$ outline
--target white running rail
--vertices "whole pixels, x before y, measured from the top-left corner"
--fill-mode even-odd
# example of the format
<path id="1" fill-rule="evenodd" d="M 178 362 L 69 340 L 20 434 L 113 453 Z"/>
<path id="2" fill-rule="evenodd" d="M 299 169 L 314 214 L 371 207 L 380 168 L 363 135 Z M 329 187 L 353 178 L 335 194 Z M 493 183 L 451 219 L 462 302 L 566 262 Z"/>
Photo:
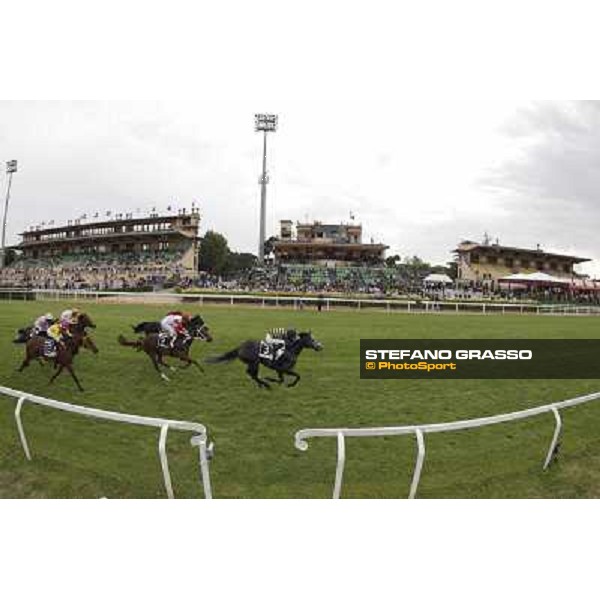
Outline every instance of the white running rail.
<path id="1" fill-rule="evenodd" d="M 191 440 L 191 445 L 199 447 L 199 466 L 200 478 L 206 499 L 212 499 L 212 494 L 209 469 L 209 460 L 212 454 L 212 445 L 207 449 L 207 431 L 204 425 L 197 423 L 134 415 L 81 406 L 46 398 L 0 386 L 0 395 L 7 396 L 17 400 L 15 411 L 15 419 L 20 439 L 26 458 L 31 461 L 31 453 L 21 417 L 22 408 L 25 403 L 37 404 L 62 411 L 78 414 L 87 417 L 130 424 L 155 427 L 159 429 L 158 452 L 167 496 L 171 499 L 175 497 L 172 484 L 168 461 L 166 445 L 169 430 L 187 431 L 194 434 Z"/>
<path id="2" fill-rule="evenodd" d="M 20 300 L 26 295 L 40 301 L 59 301 L 68 299 L 69 301 L 104 302 L 108 300 L 116 303 L 129 301 L 162 304 L 184 303 L 201 305 L 208 304 L 217 304 L 225 306 L 246 305 L 259 306 L 263 308 L 290 308 L 298 310 L 304 308 L 314 308 L 319 301 L 319 297 L 311 296 L 265 295 L 226 293 L 193 293 L 109 291 L 6 288 L 0 288 L 0 300 Z M 406 299 L 357 298 L 340 296 L 321 298 L 324 311 L 340 308 L 360 310 L 367 309 L 376 309 L 392 313 L 403 312 L 414 313 L 447 314 L 478 313 L 488 315 L 510 314 L 561 315 L 600 315 L 600 305 L 577 305 L 520 303 L 512 302 L 444 301 L 425 300 L 419 301 Z"/>
<path id="3" fill-rule="evenodd" d="M 304 451 L 308 450 L 308 439 L 319 437 L 337 437 L 337 461 L 333 495 L 333 499 L 340 499 L 341 493 L 345 460 L 345 437 L 378 437 L 408 435 L 415 435 L 417 447 L 417 453 L 409 495 L 409 499 L 416 498 L 426 451 L 425 440 L 425 434 L 472 429 L 490 425 L 520 420 L 547 413 L 553 413 L 555 421 L 554 433 L 543 464 L 543 470 L 547 469 L 558 451 L 560 438 L 562 431 L 562 422 L 560 410 L 600 399 L 600 391 L 591 394 L 521 411 L 480 418 L 445 423 L 387 427 L 363 428 L 335 428 L 303 429 L 296 432 L 295 437 L 295 445 L 297 449 Z"/>

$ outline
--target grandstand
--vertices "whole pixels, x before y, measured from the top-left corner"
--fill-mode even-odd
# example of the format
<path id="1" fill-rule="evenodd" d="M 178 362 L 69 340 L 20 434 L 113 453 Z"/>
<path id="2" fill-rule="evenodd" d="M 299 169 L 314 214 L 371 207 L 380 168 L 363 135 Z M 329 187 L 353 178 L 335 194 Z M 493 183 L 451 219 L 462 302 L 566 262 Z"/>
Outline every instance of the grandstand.
<path id="1" fill-rule="evenodd" d="M 255 269 L 251 275 L 250 286 L 292 291 L 379 292 L 398 285 L 398 270 L 384 267 L 385 252 L 388 246 L 376 243 L 362 243 L 362 224 L 325 224 L 319 221 L 311 223 L 297 223 L 294 230 L 292 221 L 283 219 L 280 223 L 280 236 L 273 243 L 274 265 L 270 268 Z"/>
<path id="2" fill-rule="evenodd" d="M 508 276 L 519 273 L 526 274 L 537 272 L 542 272 L 555 277 L 570 278 L 574 279 L 582 277 L 573 270 L 575 265 L 588 261 L 591 259 L 554 253 L 544 252 L 538 244 L 537 249 L 528 249 L 501 245 L 497 242 L 492 243 L 486 234 L 483 243 L 462 241 L 454 251 L 457 258 L 457 269 L 459 282 L 473 285 L 482 284 L 497 285 L 499 280 Z"/>
<path id="3" fill-rule="evenodd" d="M 363 265 L 367 264 L 376 265 L 383 263 L 388 245 L 362 242 L 362 224 L 324 224 L 319 221 L 311 223 L 297 223 L 295 237 L 291 220 L 282 220 L 280 224 L 280 237 L 273 245 L 275 260 L 276 264 L 294 263 L 306 263 L 330 267 L 343 266 Z"/>
<path id="4" fill-rule="evenodd" d="M 41 288 L 90 289 L 124 289 L 176 285 L 194 278 L 198 271 L 199 227 L 200 217 L 198 209 L 194 208 L 189 212 L 182 208 L 177 215 L 160 215 L 154 212 L 148 216 L 118 215 L 112 220 L 81 223 L 82 219 L 57 227 L 33 227 L 21 234 L 22 242 L 12 248 L 17 254 L 17 259 L 0 273 L 0 281 L 3 286 L 25 286 Z"/>

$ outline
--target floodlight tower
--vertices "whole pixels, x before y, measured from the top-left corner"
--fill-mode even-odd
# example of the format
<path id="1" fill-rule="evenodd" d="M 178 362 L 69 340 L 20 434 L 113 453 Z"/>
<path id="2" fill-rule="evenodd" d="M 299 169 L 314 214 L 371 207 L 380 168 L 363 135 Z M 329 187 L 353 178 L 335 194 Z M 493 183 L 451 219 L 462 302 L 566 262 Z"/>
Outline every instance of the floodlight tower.
<path id="1" fill-rule="evenodd" d="M 258 262 L 264 264 L 264 246 L 266 235 L 266 187 L 269 181 L 266 167 L 267 149 L 267 133 L 277 131 L 278 116 L 270 114 L 255 114 L 255 131 L 258 132 L 262 131 L 264 135 L 263 146 L 263 165 L 262 174 L 258 181 L 261 186 L 260 228 L 259 233 Z"/>
<path id="2" fill-rule="evenodd" d="M 17 160 L 11 160 L 6 163 L 6 171 L 8 175 L 8 182 L 5 202 L 2 231 L 1 247 L 0 260 L 0 268 L 4 268 L 6 260 L 6 248 L 5 244 L 6 230 L 7 216 L 13 173 L 17 172 Z"/>

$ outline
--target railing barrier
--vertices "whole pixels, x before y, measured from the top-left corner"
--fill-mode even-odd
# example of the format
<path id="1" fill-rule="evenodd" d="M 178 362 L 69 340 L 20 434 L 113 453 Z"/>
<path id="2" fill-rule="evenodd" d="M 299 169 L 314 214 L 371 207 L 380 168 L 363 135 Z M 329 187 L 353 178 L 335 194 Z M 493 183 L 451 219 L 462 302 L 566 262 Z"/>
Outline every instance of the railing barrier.
<path id="1" fill-rule="evenodd" d="M 333 498 L 338 500 L 341 496 L 342 481 L 346 455 L 345 450 L 345 437 L 379 437 L 409 435 L 415 435 L 417 450 L 417 454 L 408 499 L 416 498 L 426 453 L 425 440 L 425 434 L 472 429 L 490 425 L 520 420 L 547 413 L 552 413 L 555 419 L 554 433 L 543 464 L 543 470 L 547 470 L 557 456 L 560 446 L 560 440 L 563 428 L 560 410 L 600 399 L 600 391 L 590 394 L 550 404 L 515 412 L 486 417 L 445 423 L 414 425 L 391 427 L 355 428 L 319 428 L 303 429 L 296 432 L 295 437 L 295 447 L 303 452 L 308 449 L 308 439 L 319 437 L 337 437 L 337 459 Z"/>
<path id="2" fill-rule="evenodd" d="M 316 305 L 320 301 L 326 311 L 339 307 L 353 308 L 359 310 L 367 308 L 384 310 L 391 314 L 399 311 L 411 313 L 423 312 L 433 314 L 459 314 L 463 312 L 477 312 L 483 314 L 525 314 L 574 315 L 600 315 L 600 305 L 558 305 L 549 304 L 541 305 L 529 303 L 508 302 L 504 303 L 496 302 L 449 300 L 442 301 L 383 298 L 372 298 L 318 297 L 297 295 L 293 296 L 215 293 L 206 294 L 200 293 L 144 292 L 82 290 L 60 290 L 37 288 L 30 289 L 8 288 L 0 288 L 0 299 L 6 298 L 11 301 L 18 297 L 27 295 L 30 299 L 59 301 L 63 299 L 73 299 L 98 303 L 105 299 L 110 299 L 116 302 L 131 300 L 149 301 L 157 303 L 195 303 L 201 306 L 212 303 L 233 306 L 241 304 L 260 306 L 288 307 L 297 310 Z"/>
<path id="3" fill-rule="evenodd" d="M 64 402 L 46 398 L 0 386 L 0 395 L 6 396 L 17 399 L 15 411 L 15 419 L 22 447 L 27 460 L 31 460 L 32 456 L 21 417 L 22 408 L 26 402 L 80 415 L 93 418 L 130 424 L 155 427 L 159 429 L 158 450 L 164 485 L 168 498 L 175 498 L 172 484 L 167 453 L 167 437 L 170 429 L 190 432 L 194 434 L 190 441 L 191 445 L 199 447 L 199 477 L 206 499 L 212 499 L 212 493 L 209 468 L 209 461 L 213 453 L 213 444 L 207 447 L 208 434 L 205 425 L 197 423 L 159 418 L 140 416 L 71 404 Z"/>

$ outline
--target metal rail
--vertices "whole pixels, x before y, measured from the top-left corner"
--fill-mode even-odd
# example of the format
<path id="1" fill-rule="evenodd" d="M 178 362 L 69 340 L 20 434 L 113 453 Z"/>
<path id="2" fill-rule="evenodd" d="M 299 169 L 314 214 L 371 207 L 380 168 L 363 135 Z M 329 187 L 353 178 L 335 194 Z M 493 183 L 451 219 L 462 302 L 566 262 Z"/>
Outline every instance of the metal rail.
<path id="1" fill-rule="evenodd" d="M 562 420 L 560 414 L 560 410 L 600 399 L 600 391 L 591 394 L 516 412 L 500 414 L 494 416 L 444 423 L 387 427 L 361 428 L 325 428 L 303 429 L 296 432 L 295 437 L 295 447 L 303 452 L 308 449 L 308 439 L 319 437 L 336 437 L 338 450 L 333 498 L 340 498 L 342 485 L 345 461 L 345 437 L 380 437 L 410 435 L 415 435 L 417 446 L 417 455 L 409 495 L 409 499 L 415 498 L 417 493 L 426 452 L 425 439 L 426 434 L 473 429 L 490 425 L 520 420 L 548 413 L 553 413 L 555 420 L 555 428 L 543 466 L 543 470 L 547 470 L 558 451 L 562 429 Z"/>
<path id="2" fill-rule="evenodd" d="M 367 308 L 384 310 L 389 313 L 396 312 L 443 314 L 457 314 L 475 312 L 488 315 L 511 314 L 550 315 L 600 315 L 600 305 L 547 305 L 528 303 L 506 303 L 475 301 L 449 301 L 369 298 L 319 297 L 296 295 L 270 295 L 213 293 L 205 294 L 201 293 L 179 294 L 168 292 L 134 292 L 79 290 L 60 290 L 37 288 L 32 289 L 14 288 L 0 288 L 0 299 L 5 298 L 9 301 L 16 299 L 23 294 L 31 294 L 38 300 L 52 300 L 57 301 L 67 298 L 79 301 L 100 302 L 102 298 L 111 298 L 118 302 L 120 299 L 149 300 L 159 303 L 186 303 L 231 305 L 244 304 L 265 307 L 285 307 L 297 309 L 316 305 L 320 300 L 324 310 L 341 307 L 363 310 Z"/>
<path id="3" fill-rule="evenodd" d="M 198 423 L 135 415 L 76 405 L 64 402 L 46 398 L 0 386 L 0 395 L 6 396 L 17 399 L 15 411 L 15 419 L 22 447 L 27 460 L 31 460 L 32 456 L 21 417 L 22 408 L 26 402 L 51 408 L 62 411 L 102 420 L 159 428 L 158 452 L 165 488 L 168 498 L 175 498 L 174 494 L 168 462 L 166 443 L 169 430 L 187 431 L 194 434 L 190 441 L 192 446 L 199 446 L 199 462 L 200 468 L 199 475 L 206 499 L 212 499 L 212 494 L 208 461 L 212 451 L 212 443 L 210 449 L 207 448 L 208 437 L 206 427 Z"/>

